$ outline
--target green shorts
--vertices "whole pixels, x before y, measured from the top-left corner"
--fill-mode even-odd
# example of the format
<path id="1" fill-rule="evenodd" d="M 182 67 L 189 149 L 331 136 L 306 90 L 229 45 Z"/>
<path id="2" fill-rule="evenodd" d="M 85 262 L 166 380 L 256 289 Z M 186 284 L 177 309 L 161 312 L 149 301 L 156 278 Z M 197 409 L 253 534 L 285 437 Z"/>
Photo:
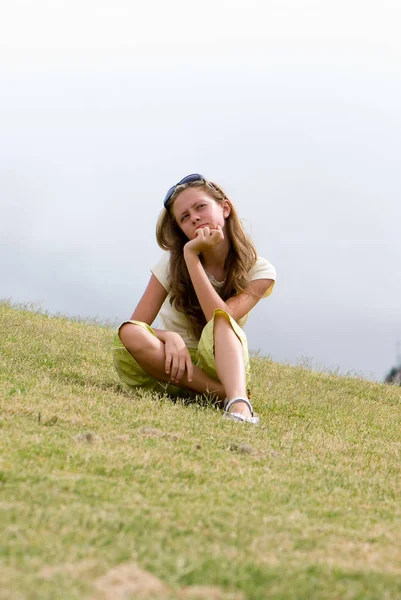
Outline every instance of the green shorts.
<path id="1" fill-rule="evenodd" d="M 161 393 L 165 393 L 171 396 L 194 396 L 193 392 L 178 387 L 172 384 L 160 381 L 147 373 L 127 350 L 122 343 L 118 334 L 121 327 L 126 323 L 132 323 L 148 330 L 151 334 L 156 335 L 152 327 L 141 321 L 129 320 L 121 324 L 114 337 L 113 354 L 114 364 L 121 383 L 125 390 L 133 390 L 140 388 Z M 214 355 L 214 319 L 217 313 L 223 315 L 230 323 L 234 331 L 241 342 L 243 350 L 247 384 L 250 379 L 250 367 L 247 341 L 245 333 L 234 319 L 223 310 L 217 309 L 214 314 L 212 320 L 207 323 L 202 332 L 197 348 L 189 349 L 193 364 L 198 367 L 215 380 L 219 381 L 216 370 Z"/>

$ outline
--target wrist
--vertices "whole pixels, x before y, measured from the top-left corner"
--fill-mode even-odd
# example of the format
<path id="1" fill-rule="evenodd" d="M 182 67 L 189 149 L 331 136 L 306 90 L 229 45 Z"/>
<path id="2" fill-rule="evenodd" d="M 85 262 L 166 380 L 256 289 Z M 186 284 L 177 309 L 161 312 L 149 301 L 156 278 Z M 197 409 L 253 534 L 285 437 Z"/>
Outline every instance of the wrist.
<path id="1" fill-rule="evenodd" d="M 177 333 L 173 331 L 161 330 L 159 330 L 158 335 L 160 341 L 165 342 L 168 338 L 179 337 L 181 336 Z M 160 334 L 161 332 L 161 336 Z"/>
<path id="2" fill-rule="evenodd" d="M 200 251 L 197 250 L 187 246 L 185 244 L 183 252 L 185 261 L 190 260 L 191 260 L 191 258 L 199 259 L 199 257 Z"/>
<path id="3" fill-rule="evenodd" d="M 167 338 L 173 333 L 174 332 L 172 332 L 165 330 L 156 329 L 154 328 L 153 330 L 156 335 L 156 336 L 161 342 L 165 343 Z"/>
<path id="4" fill-rule="evenodd" d="M 158 329 L 154 328 L 153 328 L 153 330 L 157 338 L 158 339 L 163 342 L 164 342 L 165 337 L 165 333 L 167 333 L 163 330 Z"/>

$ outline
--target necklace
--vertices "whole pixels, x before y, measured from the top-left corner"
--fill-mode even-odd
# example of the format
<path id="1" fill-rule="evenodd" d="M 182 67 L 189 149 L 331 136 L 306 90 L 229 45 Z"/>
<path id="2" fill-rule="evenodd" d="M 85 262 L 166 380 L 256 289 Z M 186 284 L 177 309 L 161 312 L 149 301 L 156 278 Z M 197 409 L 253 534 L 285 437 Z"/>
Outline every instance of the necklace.
<path id="1" fill-rule="evenodd" d="M 222 281 L 218 281 L 212 274 L 205 270 L 205 272 L 213 286 L 220 287 L 222 287 L 224 284 L 224 280 Z"/>

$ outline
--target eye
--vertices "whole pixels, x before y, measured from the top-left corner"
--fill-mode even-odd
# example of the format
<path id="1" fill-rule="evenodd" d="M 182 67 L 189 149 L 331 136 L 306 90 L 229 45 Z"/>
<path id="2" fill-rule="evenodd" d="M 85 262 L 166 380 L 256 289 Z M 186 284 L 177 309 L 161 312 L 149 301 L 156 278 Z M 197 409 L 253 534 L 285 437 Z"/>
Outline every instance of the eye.
<path id="1" fill-rule="evenodd" d="M 182 215 L 181 222 L 183 222 L 187 219 L 188 215 L 187 214 L 183 216 Z"/>
<path id="2" fill-rule="evenodd" d="M 202 207 L 206 206 L 206 203 L 202 203 L 198 205 L 198 208 L 202 208 Z"/>

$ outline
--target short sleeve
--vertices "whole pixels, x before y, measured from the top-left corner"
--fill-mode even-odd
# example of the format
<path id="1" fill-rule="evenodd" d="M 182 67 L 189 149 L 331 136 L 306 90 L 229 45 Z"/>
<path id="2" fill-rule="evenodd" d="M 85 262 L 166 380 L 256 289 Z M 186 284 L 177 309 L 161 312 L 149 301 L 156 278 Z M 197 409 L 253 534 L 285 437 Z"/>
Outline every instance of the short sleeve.
<path id="1" fill-rule="evenodd" d="M 151 270 L 152 273 L 157 279 L 165 289 L 168 293 L 170 289 L 169 280 L 169 267 L 170 253 L 166 251 L 161 258 L 155 266 Z"/>
<path id="2" fill-rule="evenodd" d="M 258 257 L 257 261 L 249 272 L 249 277 L 251 281 L 261 279 L 269 279 L 273 280 L 273 284 L 269 287 L 263 296 L 263 298 L 269 296 L 273 290 L 275 284 L 276 278 L 276 269 L 266 258 Z"/>

